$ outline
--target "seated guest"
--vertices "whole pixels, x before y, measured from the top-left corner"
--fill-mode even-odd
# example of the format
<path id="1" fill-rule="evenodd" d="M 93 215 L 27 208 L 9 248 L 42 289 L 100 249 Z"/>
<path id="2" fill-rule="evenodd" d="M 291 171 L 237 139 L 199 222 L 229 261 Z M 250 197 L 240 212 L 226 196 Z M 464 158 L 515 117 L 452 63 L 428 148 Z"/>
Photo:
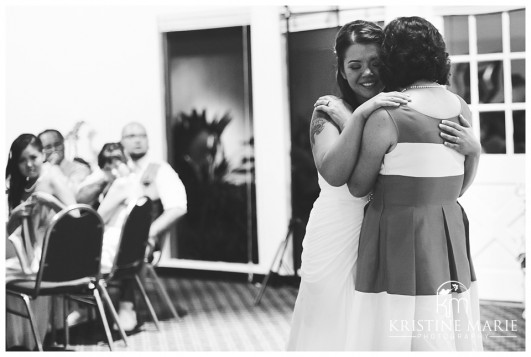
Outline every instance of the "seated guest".
<path id="1" fill-rule="evenodd" d="M 102 250 L 101 269 L 103 273 L 109 273 L 112 267 L 119 243 L 122 227 L 126 217 L 128 205 L 135 204 L 137 199 L 143 195 L 143 190 L 135 173 L 131 172 L 126 163 L 126 158 L 121 143 L 106 143 L 98 155 L 98 165 L 101 170 L 94 171 L 82 184 L 78 193 L 78 201 L 98 206 L 98 212 L 105 222 L 105 230 Z M 119 316 L 122 327 L 127 331 L 134 329 L 137 323 L 130 296 L 131 288 L 125 283 L 120 286 L 120 293 Z M 79 319 L 85 318 L 79 314 L 83 311 L 78 311 Z M 122 301 L 127 294 L 127 301 Z M 124 310 L 130 313 L 125 315 Z"/>
<path id="2" fill-rule="evenodd" d="M 39 134 L 38 136 L 42 143 L 46 161 L 53 165 L 57 165 L 65 176 L 71 189 L 76 193 L 80 184 L 90 173 L 90 166 L 87 165 L 75 160 L 72 161 L 65 158 L 65 151 L 64 138 L 60 132 L 54 129 L 47 129 Z"/>
<path id="3" fill-rule="evenodd" d="M 96 205 L 101 201 L 98 211 L 105 221 L 106 225 L 102 257 L 102 271 L 110 270 L 118 246 L 120 233 L 125 216 L 127 205 L 135 202 L 140 196 L 145 195 L 154 200 L 163 200 L 164 212 L 152 225 L 150 231 L 150 237 L 157 236 L 169 228 L 174 221 L 186 211 L 186 199 L 184 187 L 176 174 L 167 163 L 154 165 L 143 159 L 141 168 L 139 160 L 145 156 L 148 144 L 145 140 L 145 129 L 139 125 L 134 123 L 125 127 L 122 140 L 129 149 L 128 155 L 137 159 L 127 167 L 123 148 L 121 143 L 111 143 L 104 145 L 98 157 L 98 164 L 104 172 L 94 172 L 82 185 L 77 196 L 79 202 Z M 133 308 L 132 289 L 125 282 L 121 287 L 121 293 L 119 309 L 120 323 L 125 330 L 132 330 L 137 324 L 136 314 Z M 163 186 L 161 190 L 165 195 L 158 193 L 158 186 Z M 137 138 L 141 139 L 141 143 L 137 145 Z M 141 153 L 131 152 L 138 149 Z M 184 310 L 180 309 L 180 313 L 185 314 Z"/>
<path id="4" fill-rule="evenodd" d="M 119 177 L 125 177 L 131 172 L 125 164 L 126 160 L 121 143 L 108 143 L 103 146 L 98 155 L 98 168 L 80 184 L 76 197 L 77 202 L 90 205 L 97 209 L 101 201 L 104 197 L 115 179 Z"/>
<path id="5" fill-rule="evenodd" d="M 76 197 L 79 203 L 84 203 L 95 207 L 104 221 L 105 227 L 102 249 L 101 268 L 102 273 L 109 273 L 113 265 L 119 242 L 122 226 L 126 217 L 128 204 L 135 201 L 142 193 L 132 174 L 126 164 L 126 159 L 121 143 L 105 143 L 98 155 L 98 168 L 81 183 Z M 68 317 L 68 325 L 74 325 L 86 320 L 87 316 L 85 309 L 76 308 Z"/>
<path id="6" fill-rule="evenodd" d="M 101 216 L 105 224 L 105 230 L 102 253 L 102 259 L 101 264 L 103 273 L 109 272 L 112 266 L 118 245 L 122 227 L 126 217 L 128 204 L 134 204 L 142 194 L 141 186 L 137 182 L 135 176 L 129 169 L 126 164 L 126 159 L 122 147 L 120 143 L 109 143 L 104 145 L 98 156 L 98 164 L 101 169 L 100 175 L 103 177 L 99 186 L 100 203 L 98 208 L 98 212 Z M 95 172 L 94 176 L 99 175 Z"/>
<path id="7" fill-rule="evenodd" d="M 22 213 L 29 210 L 29 206 L 35 202 L 25 202 L 33 193 L 43 193 L 51 195 L 58 199 L 59 204 L 70 205 L 76 203 L 73 192 L 69 189 L 64 176 L 58 167 L 44 162 L 43 146 L 40 140 L 32 134 L 22 134 L 12 143 L 6 168 L 6 182 L 8 186 L 8 207 L 11 218 L 8 223 L 8 235 L 12 234 L 20 223 L 18 219 Z M 36 235 L 35 249 L 40 249 L 45 228 L 53 212 L 43 207 L 39 209 L 33 207 L 31 213 Z"/>
<path id="8" fill-rule="evenodd" d="M 179 176 L 167 162 L 156 159 L 150 155 L 148 138 L 146 128 L 138 122 L 130 122 L 123 127 L 121 142 L 129 159 L 128 163 L 142 187 L 144 194 L 153 201 L 152 222 L 150 229 L 147 255 L 149 260 L 156 259 L 155 256 L 160 256 L 163 241 L 167 238 L 169 231 L 176 223 L 178 219 L 187 213 L 187 199 L 185 187 Z M 136 314 L 128 307 L 132 306 L 131 296 L 129 302 L 122 302 L 119 311 L 120 321 L 132 322 L 136 320 Z M 182 316 L 186 315 L 186 310 L 178 306 L 177 313 Z"/>
<path id="9" fill-rule="evenodd" d="M 41 249 L 45 230 L 54 213 L 65 206 L 76 203 L 73 193 L 69 190 L 64 176 L 58 167 L 44 162 L 44 157 L 42 143 L 37 137 L 31 134 L 21 134 L 11 145 L 6 167 L 6 180 L 8 196 L 8 208 L 10 215 L 7 225 L 7 233 L 10 238 L 15 238 L 22 235 L 20 227 L 22 216 L 29 215 L 33 224 L 32 230 L 35 234 L 35 240 L 32 247 L 34 258 L 29 261 L 30 269 L 35 273 L 38 269 Z M 31 349 L 34 343 L 30 326 L 26 320 L 12 314 L 6 314 L 6 347 L 23 345 Z M 37 332 L 43 340 L 46 333 L 50 316 L 50 298 L 43 297 L 35 300 L 33 304 L 37 322 Z M 16 258 L 6 259 L 6 278 L 9 279 L 10 274 L 16 274 L 20 272 L 21 268 Z M 6 297 L 6 305 L 20 311 L 19 301 Z M 46 201 L 38 200 L 28 200 L 31 195 L 50 198 Z"/>
<path id="10" fill-rule="evenodd" d="M 161 242 L 168 234 L 170 229 L 174 226 L 178 219 L 187 213 L 187 201 L 186 190 L 179 176 L 169 164 L 165 161 L 157 160 L 149 155 L 149 142 L 146 129 L 143 125 L 137 122 L 131 122 L 124 126 L 122 130 L 122 137 L 121 142 L 124 148 L 126 154 L 130 159 L 128 164 L 137 175 L 138 180 L 142 184 L 145 195 L 153 201 L 152 222 L 149 233 L 150 239 L 149 243 L 152 249 L 162 246 Z"/>

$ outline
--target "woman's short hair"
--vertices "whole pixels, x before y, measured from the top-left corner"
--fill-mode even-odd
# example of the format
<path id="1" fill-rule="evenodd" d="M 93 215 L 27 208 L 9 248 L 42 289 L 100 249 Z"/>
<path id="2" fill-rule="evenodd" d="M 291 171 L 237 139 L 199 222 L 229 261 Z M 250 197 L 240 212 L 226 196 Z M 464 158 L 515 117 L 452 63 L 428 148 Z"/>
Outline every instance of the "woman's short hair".
<path id="1" fill-rule="evenodd" d="M 115 142 L 117 143 L 108 143 L 104 144 L 98 155 L 97 159 L 98 161 L 98 167 L 103 168 L 107 162 L 107 158 L 106 154 L 110 153 L 114 151 L 119 150 L 124 158 L 125 161 L 125 156 L 123 147 L 121 143 L 119 142 Z"/>
<path id="2" fill-rule="evenodd" d="M 376 44 L 380 46 L 383 40 L 383 31 L 381 27 L 372 22 L 361 20 L 355 20 L 342 26 L 336 35 L 334 51 L 337 59 L 337 67 L 336 80 L 340 90 L 343 99 L 347 102 L 355 109 L 360 103 L 358 103 L 354 93 L 350 87 L 347 81 L 341 74 L 346 52 L 351 45 L 356 44 Z"/>
<path id="3" fill-rule="evenodd" d="M 436 82 L 442 85 L 448 84 L 450 69 L 450 61 L 443 38 L 434 25 L 420 17 L 415 16 L 411 17 L 398 17 L 384 27 L 384 39 L 381 50 L 381 56 L 382 66 L 380 72 L 381 78 L 387 90 L 395 90 L 406 87 L 419 80 L 427 80 Z"/>
<path id="4" fill-rule="evenodd" d="M 44 134 L 52 134 L 56 135 L 59 139 L 61 143 L 64 143 L 64 138 L 60 131 L 59 131 L 55 129 L 46 129 L 37 135 L 40 140 Z"/>

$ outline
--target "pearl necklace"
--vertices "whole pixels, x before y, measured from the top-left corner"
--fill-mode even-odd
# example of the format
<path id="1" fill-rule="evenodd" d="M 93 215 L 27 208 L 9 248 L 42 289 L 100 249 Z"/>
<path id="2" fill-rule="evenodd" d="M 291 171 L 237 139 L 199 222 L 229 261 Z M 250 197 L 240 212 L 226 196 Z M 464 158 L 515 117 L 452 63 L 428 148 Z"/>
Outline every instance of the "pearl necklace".
<path id="1" fill-rule="evenodd" d="M 409 89 L 415 89 L 432 88 L 441 88 L 444 86 L 438 84 L 434 85 L 412 85 L 405 88 L 400 92 L 404 92 Z"/>

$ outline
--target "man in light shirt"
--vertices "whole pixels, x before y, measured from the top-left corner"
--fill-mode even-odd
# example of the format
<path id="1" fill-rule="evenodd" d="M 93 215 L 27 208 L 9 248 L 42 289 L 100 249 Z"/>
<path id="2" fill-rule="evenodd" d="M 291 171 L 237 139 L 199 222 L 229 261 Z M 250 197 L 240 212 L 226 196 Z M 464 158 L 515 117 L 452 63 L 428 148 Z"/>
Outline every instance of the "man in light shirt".
<path id="1" fill-rule="evenodd" d="M 177 174 L 167 162 L 151 158 L 148 153 L 149 145 L 146 130 L 142 124 L 132 122 L 123 127 L 121 143 L 129 160 L 128 166 L 137 177 L 145 195 L 149 197 L 153 202 L 152 222 L 149 234 L 151 248 L 161 244 L 159 241 L 169 230 L 175 224 L 177 220 L 187 212 L 187 199 L 185 187 Z M 121 301 L 119 311 L 120 321 L 126 330 L 136 322 L 136 314 L 132 308 L 132 304 Z M 178 306 L 177 311 L 179 315 L 186 314 L 185 310 Z"/>
<path id="2" fill-rule="evenodd" d="M 134 122 L 128 124 L 123 128 L 121 142 L 125 153 L 130 159 L 129 165 L 133 172 L 137 174 L 144 189 L 144 193 L 154 202 L 154 207 L 160 211 L 153 213 L 153 220 L 150 231 L 150 238 L 156 241 L 159 236 L 168 231 L 177 220 L 187 212 L 187 200 L 185 188 L 177 173 L 173 169 L 167 162 L 160 160 L 155 160 L 148 155 L 149 144 L 145 128 L 139 123 Z"/>

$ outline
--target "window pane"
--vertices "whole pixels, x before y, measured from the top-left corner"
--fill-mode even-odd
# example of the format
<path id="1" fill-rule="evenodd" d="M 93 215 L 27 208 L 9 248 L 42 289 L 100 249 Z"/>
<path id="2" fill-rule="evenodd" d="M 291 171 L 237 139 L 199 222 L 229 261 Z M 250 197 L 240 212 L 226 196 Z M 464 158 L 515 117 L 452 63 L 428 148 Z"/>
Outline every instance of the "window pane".
<path id="1" fill-rule="evenodd" d="M 481 134 L 480 139 L 482 147 L 484 153 L 493 154 L 502 153 L 506 153 L 505 126 L 505 117 L 504 112 L 485 112 L 480 114 L 480 132 Z"/>
<path id="2" fill-rule="evenodd" d="M 502 35 L 501 16 L 500 12 L 495 14 L 478 15 L 476 18 L 477 20 L 477 38 L 478 54 L 487 53 L 502 52 Z"/>
<path id="3" fill-rule="evenodd" d="M 511 70 L 512 90 L 513 102 L 525 102 L 525 60 L 515 60 L 511 61 Z"/>
<path id="4" fill-rule="evenodd" d="M 451 91 L 460 96 L 469 104 L 471 103 L 470 98 L 470 63 L 452 63 L 451 67 L 450 86 L 447 88 Z"/>
<path id="5" fill-rule="evenodd" d="M 478 65 L 479 103 L 504 103 L 503 72 L 503 66 L 502 61 L 489 61 L 487 62 L 479 62 Z"/>
<path id="6" fill-rule="evenodd" d="M 525 10 L 518 10 L 516 11 L 512 11 L 509 13 L 510 19 L 510 31 L 511 43 L 510 50 L 513 52 L 521 51 L 525 51 Z"/>
<path id="7" fill-rule="evenodd" d="M 468 20 L 468 16 L 445 16 L 444 19 L 444 36 L 448 51 L 450 55 L 456 55 L 469 54 L 469 43 Z"/>
<path id="8" fill-rule="evenodd" d="M 513 137 L 514 141 L 514 153 L 525 153 L 525 110 L 519 111 L 513 111 L 513 117 L 514 133 Z"/>

